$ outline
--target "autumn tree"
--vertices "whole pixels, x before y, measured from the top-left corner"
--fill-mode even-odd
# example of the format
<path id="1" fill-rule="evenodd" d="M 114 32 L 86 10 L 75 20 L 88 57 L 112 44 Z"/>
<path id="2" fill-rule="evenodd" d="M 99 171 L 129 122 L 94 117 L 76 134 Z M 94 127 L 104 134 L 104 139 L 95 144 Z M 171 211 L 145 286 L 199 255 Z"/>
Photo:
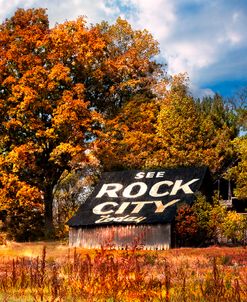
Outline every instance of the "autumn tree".
<path id="1" fill-rule="evenodd" d="M 238 213 L 234 211 L 229 211 L 226 216 L 222 224 L 221 228 L 223 236 L 235 244 L 237 243 L 241 243 L 246 244 L 247 238 L 246 233 L 247 225 L 247 221 L 246 217 L 242 214 Z"/>
<path id="2" fill-rule="evenodd" d="M 214 195 L 210 203 L 206 200 L 205 196 L 196 193 L 196 199 L 192 205 L 183 204 L 178 208 L 175 223 L 175 228 L 177 239 L 180 244 L 199 245 L 207 243 L 212 243 L 217 244 L 221 242 L 223 238 L 226 239 L 244 243 L 245 236 L 246 220 L 244 216 L 234 211 L 228 211 L 226 207 L 219 203 L 218 196 Z"/>
<path id="3" fill-rule="evenodd" d="M 236 164 L 229 169 L 226 173 L 226 177 L 233 180 L 236 184 L 236 187 L 234 191 L 234 195 L 239 199 L 247 199 L 247 136 L 243 136 L 235 139 L 233 142 L 234 149 L 236 153 L 237 159 Z"/>
<path id="4" fill-rule="evenodd" d="M 247 131 L 247 87 L 243 87 L 235 94 L 236 95 L 228 100 L 229 106 L 230 106 L 236 111 L 237 115 L 237 119 L 238 125 L 243 133 Z"/>
<path id="5" fill-rule="evenodd" d="M 175 220 L 175 224 L 176 240 L 178 244 L 183 246 L 186 245 L 191 245 L 191 244 L 193 240 L 197 235 L 199 230 L 198 219 L 196 214 L 191 206 L 187 204 L 183 204 L 178 208 Z"/>
<path id="6" fill-rule="evenodd" d="M 69 68 L 56 58 L 57 52 L 53 54 L 50 39 L 52 39 L 48 26 L 48 20 L 43 10 L 18 10 L 14 17 L 4 23 L 1 27 L 1 116 L 2 123 L 1 140 L 1 175 L 2 191 L 6 192 L 6 186 L 12 177 L 32 189 L 26 191 L 26 202 L 32 198 L 32 190 L 38 191 L 40 195 L 40 201 L 44 200 L 45 228 L 47 232 L 52 231 L 52 201 L 53 189 L 65 168 L 69 169 L 73 163 L 72 161 L 77 155 L 83 161 L 87 160 L 84 152 L 87 148 L 86 139 L 92 135 L 94 126 L 97 122 L 99 117 L 94 111 L 89 109 L 89 103 L 85 100 L 83 83 L 74 82 Z M 1 206 L 7 208 L 9 195 L 7 191 L 7 195 L 1 194 Z M 19 189 L 10 197 L 20 204 Z M 89 31 L 85 31 L 86 39 L 94 38 L 94 34 Z M 78 25 L 83 30 L 82 21 L 78 20 Z M 97 51 L 97 44 L 89 52 Z"/>
<path id="7" fill-rule="evenodd" d="M 86 89 L 86 96 L 92 103 L 92 105 L 97 107 L 99 111 L 104 113 L 111 117 L 115 115 L 121 107 L 134 96 L 138 94 L 146 95 L 150 98 L 153 95 L 152 90 L 153 85 L 162 78 L 165 74 L 163 66 L 155 61 L 154 57 L 159 53 L 158 42 L 153 39 L 151 34 L 146 30 L 133 30 L 130 24 L 125 20 L 118 18 L 115 24 L 111 25 L 105 21 L 95 26 L 95 30 L 99 31 L 105 44 L 103 51 L 97 63 L 98 68 L 94 72 L 92 77 L 88 77 L 85 83 Z"/>
<path id="8" fill-rule="evenodd" d="M 94 143 L 97 156 L 101 161 L 105 170 L 110 170 L 135 169 L 145 168 L 145 164 L 147 160 L 159 146 L 155 134 L 155 126 L 159 109 L 159 105 L 154 98 L 151 99 L 144 95 L 140 94 L 131 99 L 128 103 L 124 105 L 122 109 L 114 119 L 108 119 L 105 123 L 105 127 L 99 136 L 99 140 Z"/>
<path id="9" fill-rule="evenodd" d="M 235 185 L 234 194 L 239 200 L 239 203 L 242 203 L 242 200 L 247 200 L 247 137 L 246 133 L 247 127 L 247 87 L 244 87 L 237 92 L 235 97 L 229 100 L 230 105 L 231 105 L 237 114 L 237 122 L 240 129 L 240 133 L 238 137 L 233 140 L 232 143 L 234 154 L 232 164 L 228 168 L 224 174 L 225 178 L 233 181 Z"/>
<path id="10" fill-rule="evenodd" d="M 98 180 L 100 173 L 99 165 L 96 164 L 92 165 L 85 163 L 85 166 L 81 165 L 81 169 L 69 170 L 71 171 L 65 170 L 61 176 L 58 183 L 57 183 L 54 191 L 53 206 L 53 218 L 55 230 L 56 238 L 63 239 L 68 236 L 69 228 L 66 223 L 73 215 L 78 209 L 81 204 L 85 203 L 87 199 L 92 192 L 94 187 Z"/>
<path id="11" fill-rule="evenodd" d="M 132 96 L 139 91 L 149 91 L 148 85 L 160 72 L 160 66 L 150 59 L 158 52 L 158 45 L 147 31 L 134 31 L 126 21 L 119 19 L 112 26 L 105 22 L 94 26 L 87 27 L 83 18 L 56 25 L 54 29 L 49 29 L 48 19 L 44 9 L 31 9 L 27 10 L 19 9 L 12 18 L 6 20 L 0 27 L 0 152 L 0 201 L 1 209 L 6 209 L 11 212 L 11 202 L 23 210 L 23 199 L 30 210 L 34 209 L 34 204 L 39 206 L 40 211 L 44 203 L 45 228 L 47 235 L 53 230 L 52 217 L 52 209 L 53 191 L 64 170 L 71 170 L 80 167 L 80 163 L 91 162 L 92 158 L 85 152 L 89 147 L 91 141 L 97 136 L 103 125 L 103 118 L 113 114 Z"/>
<path id="12" fill-rule="evenodd" d="M 157 118 L 157 136 L 160 141 L 160 150 L 154 153 L 153 158 L 146 164 L 149 166 L 164 166 L 169 167 L 180 166 L 203 165 L 208 166 L 213 173 L 218 172 L 231 155 L 230 142 L 236 136 L 237 132 L 234 122 L 231 122 L 231 118 L 227 114 L 227 110 L 222 99 L 220 99 L 220 106 L 215 103 L 218 102 L 217 97 L 208 100 L 207 108 L 208 112 L 204 109 L 204 102 L 196 101 L 190 94 L 188 90 L 188 85 L 185 77 L 180 75 L 174 77 L 172 81 L 170 90 L 166 94 L 161 105 L 161 109 Z M 223 117 L 217 112 L 218 106 L 222 111 Z M 216 113 L 211 111 L 215 108 Z"/>
<path id="13" fill-rule="evenodd" d="M 222 98 L 217 95 L 212 98 L 206 98 L 202 100 L 197 100 L 190 95 L 188 87 L 188 83 L 185 75 L 177 75 L 170 79 L 164 79 L 158 85 L 154 85 L 153 93 L 157 95 L 150 98 L 141 94 L 131 100 L 116 117 L 107 121 L 104 131 L 101 135 L 101 139 L 98 143 L 101 147 L 98 152 L 103 163 L 107 169 L 114 168 L 118 168 L 122 169 L 127 168 L 157 168 L 164 167 L 168 168 L 182 166 L 203 165 L 208 166 L 213 173 L 219 173 L 226 164 L 230 161 L 232 155 L 231 140 L 238 134 L 234 113 L 226 107 Z"/>

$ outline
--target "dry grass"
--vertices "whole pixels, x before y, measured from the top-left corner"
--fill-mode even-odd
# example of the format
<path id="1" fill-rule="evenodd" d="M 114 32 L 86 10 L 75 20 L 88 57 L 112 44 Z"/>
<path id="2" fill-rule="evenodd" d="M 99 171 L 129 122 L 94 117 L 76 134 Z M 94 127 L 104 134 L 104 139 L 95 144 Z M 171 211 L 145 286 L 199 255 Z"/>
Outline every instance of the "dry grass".
<path id="1" fill-rule="evenodd" d="M 39 242 L 23 243 L 9 242 L 5 245 L 0 246 L 0 256 L 2 260 L 7 259 L 11 257 L 36 257 L 41 255 L 44 246 L 46 246 L 46 248 L 47 256 L 53 258 L 58 259 L 62 259 L 68 254 L 68 250 L 69 250 L 68 244 L 60 242 L 46 242 L 43 241 Z"/>
<path id="2" fill-rule="evenodd" d="M 193 301 L 218 302 L 224 301 L 235 302 L 247 301 L 247 250 L 243 248 L 224 248 L 214 247 L 202 249 L 195 249 L 187 248 L 156 252 L 152 251 L 141 251 L 134 249 L 127 251 L 102 250 L 69 249 L 66 244 L 54 242 L 39 242 L 37 243 L 26 243 L 20 244 L 12 243 L 4 247 L 0 247 L 0 299 L 13 302 L 26 301 L 102 301 L 114 302 L 133 301 L 144 301 L 189 302 Z"/>

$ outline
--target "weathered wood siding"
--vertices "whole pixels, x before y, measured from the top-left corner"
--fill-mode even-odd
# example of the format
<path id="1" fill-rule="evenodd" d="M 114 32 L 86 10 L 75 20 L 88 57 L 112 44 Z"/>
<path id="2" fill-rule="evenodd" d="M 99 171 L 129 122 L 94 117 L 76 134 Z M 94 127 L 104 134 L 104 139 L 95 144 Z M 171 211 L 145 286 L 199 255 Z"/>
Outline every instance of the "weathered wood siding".
<path id="1" fill-rule="evenodd" d="M 133 225 L 121 226 L 110 226 L 90 228 L 85 227 L 81 228 L 70 228 L 69 236 L 69 240 L 70 246 L 78 247 L 91 248 L 101 248 L 102 245 L 107 248 L 124 249 L 127 247 L 130 248 L 134 246 L 137 246 L 144 249 L 157 250 L 169 249 L 171 245 L 171 228 L 170 224 L 159 224 L 157 225 L 141 225 L 137 226 Z"/>

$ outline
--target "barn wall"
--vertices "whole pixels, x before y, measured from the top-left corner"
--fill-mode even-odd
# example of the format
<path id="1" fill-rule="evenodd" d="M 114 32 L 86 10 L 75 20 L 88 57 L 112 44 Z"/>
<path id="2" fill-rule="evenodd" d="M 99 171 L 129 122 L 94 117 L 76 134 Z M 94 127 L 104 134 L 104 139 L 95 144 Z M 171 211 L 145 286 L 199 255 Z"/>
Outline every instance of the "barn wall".
<path id="1" fill-rule="evenodd" d="M 78 247 L 91 248 L 101 248 L 102 245 L 108 248 L 123 249 L 127 247 L 131 247 L 136 246 L 140 247 L 144 249 L 157 250 L 169 249 L 171 245 L 171 228 L 170 224 L 159 224 L 157 225 L 141 225 L 137 226 L 133 225 L 123 226 L 110 226 L 90 228 L 82 227 L 84 228 L 70 228 L 69 236 L 69 240 L 70 246 Z"/>

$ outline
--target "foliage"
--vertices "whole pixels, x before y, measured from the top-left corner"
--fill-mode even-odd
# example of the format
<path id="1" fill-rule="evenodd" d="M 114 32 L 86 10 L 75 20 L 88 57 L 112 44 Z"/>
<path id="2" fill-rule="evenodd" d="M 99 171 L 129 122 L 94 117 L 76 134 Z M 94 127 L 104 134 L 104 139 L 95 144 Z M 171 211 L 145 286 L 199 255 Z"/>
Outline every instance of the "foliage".
<path id="1" fill-rule="evenodd" d="M 154 100 L 142 95 L 137 95 L 126 104 L 115 118 L 107 120 L 105 124 L 104 130 L 100 135 L 99 140 L 95 142 L 96 153 L 106 170 L 129 168 L 144 168 L 147 160 L 153 153 L 158 144 L 155 135 L 155 125 L 159 108 L 159 104 Z"/>
<path id="2" fill-rule="evenodd" d="M 183 205 L 177 210 L 176 221 L 176 234 L 179 240 L 178 239 L 180 246 L 185 244 L 192 245 L 205 244 L 207 240 L 211 239 L 211 231 L 210 227 L 212 206 L 208 201 L 207 203 L 205 196 L 198 194 L 195 201 L 192 205 Z"/>
<path id="3" fill-rule="evenodd" d="M 32 240 L 43 236 L 42 228 L 43 224 L 43 205 L 39 202 L 42 200 L 42 196 L 38 189 L 33 186 L 31 186 L 24 181 L 20 181 L 18 177 L 14 174 L 10 174 L 2 173 L 1 178 L 2 188 L 0 188 L 0 211 L 6 211 L 8 214 L 7 220 L 6 218 L 2 230 L 7 231 L 9 239 L 16 239 L 21 241 L 26 240 Z"/>
<path id="4" fill-rule="evenodd" d="M 216 201 L 216 196 L 214 196 L 214 202 L 210 203 L 206 201 L 205 197 L 199 194 L 192 206 L 187 205 L 183 205 L 177 210 L 176 221 L 176 233 L 180 245 L 192 244 L 196 245 L 200 244 L 211 243 L 212 239 L 215 244 L 222 242 L 227 242 L 245 244 L 247 237 L 246 228 L 247 230 L 247 220 L 243 215 L 232 210 L 227 211 L 225 207 Z"/>
<path id="5" fill-rule="evenodd" d="M 223 236 L 222 227 L 225 220 L 227 216 L 226 208 L 224 206 L 220 205 L 218 201 L 216 201 L 215 195 L 214 198 L 215 199 L 211 209 L 209 213 L 208 224 L 208 237 L 212 239 L 215 244 L 218 244 L 220 240 Z"/>
<path id="6" fill-rule="evenodd" d="M 100 137 L 100 141 L 96 142 L 97 149 L 97 153 L 105 169 L 148 168 L 159 168 L 164 167 L 168 168 L 182 166 L 203 165 L 208 166 L 213 173 L 218 173 L 231 158 L 232 154 L 231 141 L 237 134 L 237 127 L 235 113 L 228 108 L 221 97 L 217 95 L 213 98 L 208 98 L 201 101 L 196 100 L 189 94 L 187 80 L 184 75 L 179 75 L 169 79 L 164 79 L 154 86 L 153 92 L 158 96 L 151 98 L 141 94 L 129 101 L 114 119 L 108 120 L 105 125 L 104 131 Z"/>
<path id="7" fill-rule="evenodd" d="M 212 206 L 206 199 L 206 197 L 199 193 L 198 193 L 196 197 L 196 200 L 192 206 L 192 209 L 194 213 L 195 213 L 197 218 L 198 224 L 199 229 L 205 234 L 207 233 L 209 229 L 209 225 L 210 215 L 212 210 Z"/>
<path id="8" fill-rule="evenodd" d="M 244 215 L 237 213 L 234 211 L 229 211 L 225 217 L 225 218 L 222 224 L 222 233 L 227 239 L 232 241 L 234 243 L 241 242 L 245 242 L 246 244 L 247 236 L 247 221 L 245 216 L 244 218 Z"/>
<path id="9" fill-rule="evenodd" d="M 10 219 L 8 230 L 18 239 L 29 239 L 41 235 L 44 230 L 47 237 L 52 236 L 54 231 L 53 220 L 54 207 L 53 199 L 60 202 L 56 216 L 57 226 L 66 220 L 69 207 L 73 212 L 78 206 L 74 199 L 79 190 L 80 181 L 74 177 L 86 166 L 100 167 L 101 162 L 104 170 L 152 168 L 203 165 L 208 166 L 213 173 L 218 174 L 233 160 L 234 154 L 230 142 L 238 134 L 237 108 L 229 107 L 219 95 L 199 101 L 190 96 L 186 74 L 167 78 L 162 66 L 153 59 L 159 53 L 158 44 L 147 31 L 133 30 L 128 22 L 119 18 L 111 25 L 105 22 L 95 25 L 87 26 L 85 20 L 81 17 L 74 21 L 67 21 L 50 29 L 47 15 L 44 9 L 18 9 L 15 14 L 0 25 L 0 210 L 6 210 Z M 245 196 L 245 142 L 242 149 L 238 149 L 241 159 L 237 168 L 239 173 L 232 172 L 238 183 L 236 192 L 240 196 Z M 208 211 L 201 203 L 201 212 L 195 208 L 199 228 L 204 231 L 209 228 L 205 221 L 205 216 Z M 60 234 L 65 233 L 58 227 Z M 100 160 L 95 159 L 94 153 Z"/>
<path id="10" fill-rule="evenodd" d="M 199 227 L 198 222 L 197 216 L 195 212 L 193 210 L 188 204 L 183 204 L 185 205 L 180 206 L 178 210 L 177 211 L 175 228 L 176 234 L 179 240 L 179 243 L 183 246 L 187 244 L 190 244 L 192 239 L 197 235 Z"/>
<path id="11" fill-rule="evenodd" d="M 0 178 L 0 206 L 11 211 L 13 203 L 21 211 L 26 213 L 25 217 L 29 216 L 33 210 L 32 201 L 35 197 L 35 205 L 39 207 L 40 215 L 44 214 L 46 235 L 50 236 L 53 232 L 52 217 L 52 209 L 53 191 L 64 171 L 76 170 L 86 163 L 95 162 L 94 158 L 86 152 L 101 130 L 104 120 L 100 112 L 105 116 L 113 115 L 130 97 L 139 91 L 149 91 L 148 83 L 154 81 L 162 72 L 161 67 L 151 58 L 158 53 L 157 43 L 147 31 L 137 31 L 132 29 L 128 22 L 119 18 L 113 26 L 103 22 L 94 26 L 87 27 L 84 19 L 80 17 L 75 21 L 68 21 L 62 24 L 57 24 L 55 28 L 49 29 L 48 19 L 44 9 L 18 9 L 12 17 L 3 22 L 0 28 Z M 13 177 L 17 190 L 11 187 Z M 25 206 L 19 196 L 25 196 Z M 12 194 L 7 194 L 7 187 L 11 190 Z M 18 189 L 24 185 L 24 189 Z"/>
<path id="12" fill-rule="evenodd" d="M 36 257 L 20 257 L 7 262 L 1 260 L 0 264 L 4 273 L 0 275 L 1 300 L 22 301 L 94 301 L 154 301 L 164 301 L 168 302 L 189 301 L 228 302 L 247 301 L 246 272 L 243 265 L 246 264 L 246 252 L 242 254 L 234 251 L 202 249 L 197 252 L 192 249 L 167 251 L 163 255 L 148 251 L 142 253 L 136 250 L 126 251 L 108 251 L 103 248 L 99 251 L 93 251 L 89 255 L 74 249 L 72 256 L 70 252 L 59 261 L 48 257 L 46 248 L 43 248 L 42 254 Z M 222 255 L 230 260 L 225 261 Z"/>
<path id="13" fill-rule="evenodd" d="M 133 30 L 127 21 L 118 18 L 115 24 L 110 25 L 105 21 L 95 26 L 102 36 L 105 46 L 98 62 L 99 68 L 93 75 L 93 77 L 88 77 L 86 81 L 86 93 L 87 99 L 91 101 L 93 106 L 95 106 L 101 111 L 112 117 L 116 114 L 121 107 L 136 94 L 148 95 L 152 95 L 152 85 L 164 76 L 164 72 L 163 67 L 154 60 L 154 56 L 159 53 L 158 42 L 153 39 L 152 35 L 145 30 Z"/>
<path id="14" fill-rule="evenodd" d="M 229 100 L 229 106 L 230 106 L 236 111 L 237 115 L 237 121 L 239 126 L 242 131 L 246 131 L 247 129 L 247 86 L 243 87 L 238 91 L 234 97 Z"/>
<path id="15" fill-rule="evenodd" d="M 84 88 L 82 83 L 73 82 L 70 69 L 59 60 L 55 45 L 63 31 L 56 28 L 50 33 L 48 29 L 48 20 L 43 10 L 37 10 L 18 10 L 15 15 L 1 26 L 1 105 L 2 109 L 1 114 L 2 125 L 1 140 L 1 182 L 11 183 L 11 174 L 15 179 L 17 186 L 21 187 L 23 182 L 27 183 L 28 189 L 22 188 L 21 191 L 26 203 L 32 208 L 31 202 L 34 190 L 36 192 L 35 197 L 39 194 L 39 204 L 44 198 L 46 232 L 52 231 L 52 191 L 64 169 L 70 167 L 74 158 L 79 154 L 82 161 L 86 161 L 86 157 L 83 153 L 87 147 L 85 141 L 90 133 L 99 117 L 95 112 L 89 109 L 84 97 Z M 84 32 L 87 39 L 94 35 L 91 31 L 85 31 L 83 20 L 78 20 L 77 24 L 81 36 Z M 9 198 L 25 211 L 18 194 L 13 193 Z M 1 205 L 6 205 L 6 199 L 2 198 L 3 194 L 1 194 Z M 5 183 L 0 191 L 6 190 Z M 82 36 L 77 45 L 84 40 Z M 92 50 L 98 49 L 96 44 Z M 60 47 L 60 52 L 66 50 Z"/>
<path id="16" fill-rule="evenodd" d="M 197 101 L 189 94 L 187 80 L 183 75 L 174 77 L 171 83 L 171 87 L 162 102 L 160 111 L 157 120 L 157 135 L 160 141 L 160 150 L 156 151 L 147 166 L 152 167 L 158 167 L 163 166 L 170 167 L 198 165 L 203 165 L 208 166 L 213 173 L 218 172 L 231 155 L 229 147 L 231 139 L 235 137 L 237 133 L 232 114 L 228 113 L 225 107 L 222 99 L 216 96 L 212 99 L 207 99 L 207 106 L 205 106 L 205 100 L 201 102 Z"/>
<path id="17" fill-rule="evenodd" d="M 234 191 L 234 195 L 239 199 L 246 199 L 247 197 L 247 136 L 243 136 L 243 137 L 236 138 L 233 142 L 234 147 L 238 155 L 238 161 L 237 165 L 234 166 L 229 169 L 228 168 L 227 174 L 226 172 L 228 178 L 233 179 L 236 183 L 236 188 Z"/>
<path id="18" fill-rule="evenodd" d="M 7 236 L 6 232 L 4 232 L 0 230 L 0 245 L 6 245 L 7 241 Z"/>
<path id="19" fill-rule="evenodd" d="M 86 165 L 85 167 L 80 169 L 81 170 L 64 171 L 58 183 L 55 188 L 54 197 L 53 214 L 53 218 L 55 229 L 56 237 L 62 239 L 68 237 L 69 226 L 66 223 L 75 213 L 80 205 L 84 203 L 88 197 L 92 192 L 93 187 L 98 179 L 97 176 L 99 172 L 98 166 L 90 166 Z"/>

